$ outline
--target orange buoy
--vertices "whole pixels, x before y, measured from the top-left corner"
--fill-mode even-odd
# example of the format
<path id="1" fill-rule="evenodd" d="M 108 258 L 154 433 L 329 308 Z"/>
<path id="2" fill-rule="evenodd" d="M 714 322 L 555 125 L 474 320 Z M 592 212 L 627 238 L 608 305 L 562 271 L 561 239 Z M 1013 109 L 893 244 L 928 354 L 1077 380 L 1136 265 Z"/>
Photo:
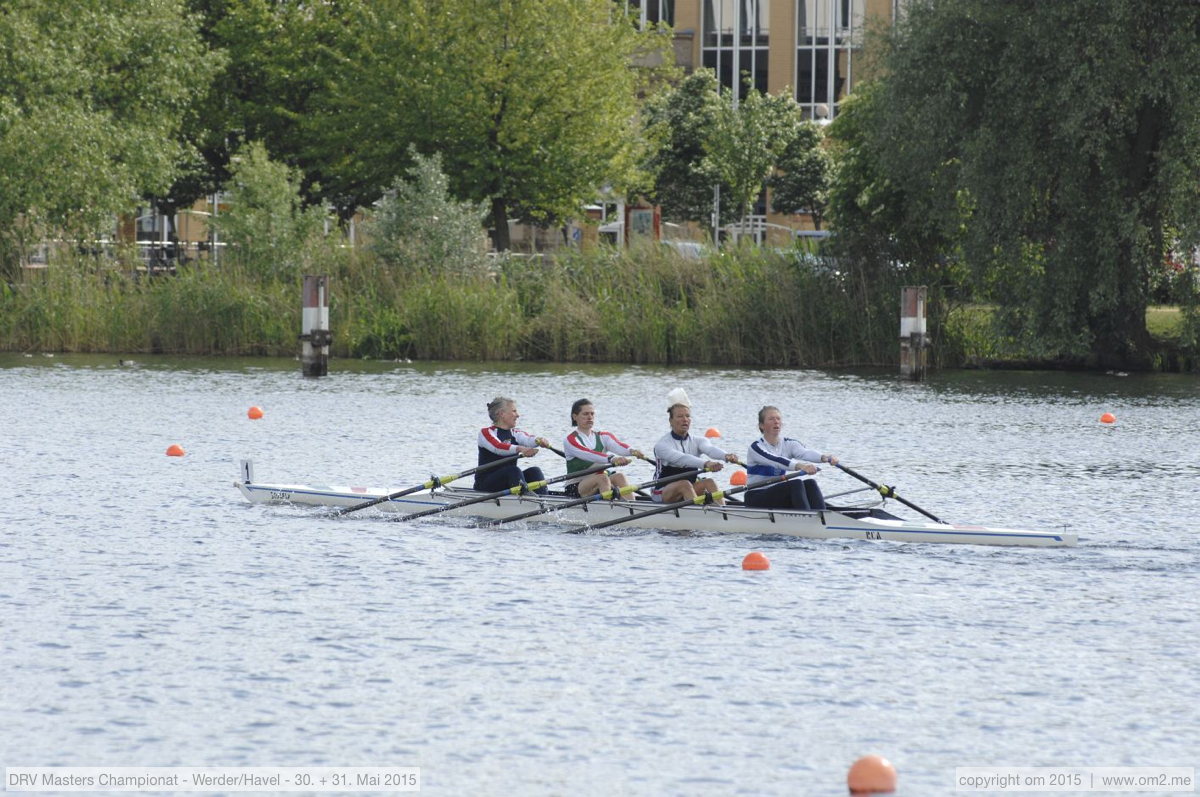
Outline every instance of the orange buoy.
<path id="1" fill-rule="evenodd" d="M 709 427 L 705 432 L 705 438 L 719 438 L 722 436 L 718 429 L 714 427 Z"/>
<path id="2" fill-rule="evenodd" d="M 887 759 L 877 755 L 868 755 L 858 759 L 851 767 L 847 776 L 847 783 L 850 795 L 890 794 L 895 792 L 897 780 L 896 768 Z"/>
<path id="3" fill-rule="evenodd" d="M 263 412 L 260 407 L 256 406 L 252 406 L 248 409 L 247 414 L 248 418 L 253 419 L 261 419 L 263 416 Z"/>
<path id="4" fill-rule="evenodd" d="M 730 484 L 736 486 L 741 486 L 746 484 L 747 480 L 746 472 L 742 470 L 737 470 L 730 476 Z"/>
<path id="5" fill-rule="evenodd" d="M 751 552 L 745 556 L 742 562 L 742 570 L 770 570 L 770 563 L 766 556 L 760 552 Z"/>
<path id="6" fill-rule="evenodd" d="M 1111 424 L 1115 422 L 1116 418 L 1112 413 L 1106 412 L 1100 416 L 1100 422 L 1106 424 Z"/>
<path id="7" fill-rule="evenodd" d="M 186 452 L 179 444 L 172 444 L 167 448 L 166 453 L 167 456 L 180 457 L 184 456 Z"/>

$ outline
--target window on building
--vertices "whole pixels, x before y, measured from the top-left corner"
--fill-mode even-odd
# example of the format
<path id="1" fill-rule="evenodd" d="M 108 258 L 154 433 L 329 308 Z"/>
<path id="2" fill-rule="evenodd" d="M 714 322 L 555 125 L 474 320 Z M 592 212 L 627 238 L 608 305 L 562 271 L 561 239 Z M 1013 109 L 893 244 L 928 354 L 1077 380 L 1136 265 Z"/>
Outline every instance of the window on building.
<path id="1" fill-rule="evenodd" d="M 796 99 L 812 118 L 832 118 L 836 115 L 838 103 L 852 90 L 854 78 L 853 70 L 855 53 L 861 46 L 865 0 L 797 0 L 797 48 L 795 84 Z"/>
<path id="2" fill-rule="evenodd" d="M 721 84 L 732 91 L 736 100 L 743 95 L 747 84 L 765 94 L 768 88 L 769 0 L 703 0 L 703 27 L 702 50 L 703 66 L 714 70 Z"/>
<path id="3" fill-rule="evenodd" d="M 651 25 L 660 23 L 670 26 L 674 26 L 674 0 L 626 0 L 625 4 L 643 29 Z"/>

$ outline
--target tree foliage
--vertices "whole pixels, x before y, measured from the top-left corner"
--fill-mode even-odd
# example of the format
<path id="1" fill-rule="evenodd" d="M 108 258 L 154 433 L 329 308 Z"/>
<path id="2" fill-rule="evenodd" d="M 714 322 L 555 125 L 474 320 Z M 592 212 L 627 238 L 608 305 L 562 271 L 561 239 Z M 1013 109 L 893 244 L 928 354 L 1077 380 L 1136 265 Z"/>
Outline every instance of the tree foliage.
<path id="1" fill-rule="evenodd" d="M 294 273 L 305 263 L 305 255 L 322 235 L 324 223 L 321 208 L 313 206 L 305 207 L 302 200 L 300 171 L 272 159 L 262 142 L 247 143 L 233 158 L 230 178 L 225 187 L 230 199 L 230 209 L 211 221 L 220 235 L 231 246 L 230 257 L 251 268 L 277 274 Z"/>
<path id="2" fill-rule="evenodd" d="M 665 217 L 677 220 L 708 220 L 711 216 L 714 185 L 720 188 L 722 223 L 743 217 L 766 185 L 774 190 L 773 205 L 777 211 L 789 213 L 813 211 L 818 220 L 823 207 L 829 163 L 821 145 L 823 136 L 815 124 L 805 121 L 798 105 L 787 94 L 772 96 L 748 89 L 743 100 L 735 105 L 729 92 L 722 90 L 711 69 L 698 70 L 648 103 L 646 114 L 648 130 L 661 144 L 647 166 L 655 175 L 654 199 L 662 204 Z"/>
<path id="3" fill-rule="evenodd" d="M 1076 358 L 1103 365 L 1148 365 L 1151 345 L 1144 321 L 1150 274 L 1160 267 L 1176 236 L 1188 246 L 1200 239 L 1200 5 L 1184 0 L 1144 3 L 1137 0 L 1010 0 L 925 0 L 912 4 L 896 31 L 887 60 L 888 71 L 867 137 L 884 173 L 907 199 L 916 199 L 929 212 L 928 221 L 948 240 L 959 236 L 979 287 L 1000 304 L 1005 329 L 1051 356 Z"/>
<path id="4" fill-rule="evenodd" d="M 205 49 L 180 0 L 146 0 L 135 9 L 118 0 L 8 0 L 0 11 L 0 245 L 9 264 L 25 240 L 55 228 L 73 235 L 91 235 L 110 222 L 112 213 L 132 207 L 140 194 L 165 190 L 186 153 L 177 135 L 190 104 L 204 91 L 219 60 Z"/>
<path id="5" fill-rule="evenodd" d="M 661 205 L 664 218 L 678 222 L 708 219 L 712 211 L 714 185 L 719 186 L 722 195 L 729 194 L 729 186 L 721 184 L 720 177 L 713 173 L 705 159 L 707 140 L 721 111 L 720 85 L 711 69 L 700 69 L 685 78 L 670 90 L 658 93 L 648 101 L 644 113 L 647 129 L 659 142 L 646 167 L 655 176 L 652 196 Z M 723 209 L 726 222 L 733 220 L 733 211 L 727 204 Z"/>
<path id="6" fill-rule="evenodd" d="M 816 229 L 821 229 L 826 207 L 831 167 L 831 157 L 824 144 L 824 135 L 821 128 L 813 122 L 805 121 L 795 125 L 793 137 L 787 143 L 775 164 L 776 172 L 768 181 L 768 186 L 771 190 L 771 203 L 774 210 L 781 213 L 810 213 Z"/>
<path id="7" fill-rule="evenodd" d="M 355 182 L 383 191 L 408 163 L 407 150 L 410 141 L 423 153 L 440 152 L 456 196 L 490 203 L 498 248 L 508 248 L 508 218 L 548 224 L 572 216 L 606 184 L 618 190 L 639 186 L 644 137 L 639 134 L 638 99 L 652 71 L 636 66 L 670 51 L 665 40 L 653 33 L 640 33 L 610 0 L 460 0 L 451 4 L 429 0 L 385 0 L 373 6 L 354 53 L 326 89 L 339 100 L 337 110 L 313 120 L 327 153 L 335 142 L 353 140 L 364 147 L 344 172 Z"/>
<path id="8" fill-rule="evenodd" d="M 335 113 L 343 100 L 324 92 L 331 74 L 355 52 L 359 29 L 370 29 L 361 23 L 366 3 L 355 0 L 310 3 L 299 0 L 187 0 L 199 22 L 200 33 L 208 47 L 224 56 L 223 64 L 207 93 L 194 104 L 185 121 L 183 136 L 202 155 L 187 162 L 171 191 L 173 203 L 185 205 L 220 186 L 229 176 L 230 156 L 248 140 L 263 141 L 273 158 L 303 170 L 306 197 L 316 199 L 314 188 L 324 194 L 321 198 L 349 211 L 379 196 L 342 195 L 342 185 L 328 171 L 327 153 L 315 147 L 310 122 L 324 112 Z M 345 154 L 344 139 L 336 151 Z"/>
<path id="9" fill-rule="evenodd" d="M 455 201 L 449 192 L 449 181 L 442 170 L 440 155 L 428 156 L 415 153 L 407 179 L 400 179 L 379 203 L 368 232 L 372 250 L 386 263 L 416 272 L 443 272 L 460 275 L 480 272 L 485 264 L 486 243 L 482 223 L 487 211 L 485 204 Z"/>
<path id="10" fill-rule="evenodd" d="M 841 104 L 840 114 L 827 129 L 832 165 L 826 204 L 829 221 L 838 234 L 833 243 L 837 253 L 878 271 L 903 266 L 915 281 L 942 284 L 961 280 L 944 272 L 959 262 L 960 210 L 956 203 L 944 201 L 943 191 L 954 192 L 954 186 L 897 180 L 888 169 L 887 149 L 879 147 L 874 139 L 884 126 L 888 111 L 881 82 L 865 82 Z"/>
<path id="11" fill-rule="evenodd" d="M 718 176 L 729 188 L 726 198 L 737 210 L 738 218 L 744 218 L 789 146 L 796 138 L 803 122 L 799 107 L 788 94 L 766 95 L 752 89 L 747 91 L 739 103 L 733 104 L 731 92 L 723 91 L 714 125 L 705 139 L 705 163 L 708 171 Z"/>

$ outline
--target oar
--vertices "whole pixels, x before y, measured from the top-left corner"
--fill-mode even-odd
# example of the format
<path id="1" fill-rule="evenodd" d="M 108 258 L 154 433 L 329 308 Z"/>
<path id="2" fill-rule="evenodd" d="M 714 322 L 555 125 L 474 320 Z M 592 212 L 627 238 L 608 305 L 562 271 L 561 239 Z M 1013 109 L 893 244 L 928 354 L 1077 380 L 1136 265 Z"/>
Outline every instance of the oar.
<path id="1" fill-rule="evenodd" d="M 363 509 L 404 496 L 427 489 L 431 490 L 449 483 L 463 477 L 474 473 L 486 471 L 505 464 L 509 464 L 517 459 L 520 455 L 512 455 L 468 470 L 439 477 L 435 476 L 422 484 L 395 492 L 351 507 L 340 509 L 334 516 L 340 516 Z"/>
<path id="2" fill-rule="evenodd" d="M 619 456 L 629 456 L 632 458 L 639 459 L 653 466 L 657 467 L 657 463 L 654 459 L 647 457 L 643 454 L 642 456 L 634 457 L 631 455 L 616 455 Z M 564 452 L 551 446 L 547 446 L 547 448 L 561 457 L 566 458 L 566 456 Z"/>
<path id="3" fill-rule="evenodd" d="M 803 471 L 791 471 L 780 476 L 768 478 L 749 485 L 713 492 L 704 492 L 694 498 L 663 505 L 651 510 L 576 528 L 570 531 L 579 532 L 598 529 L 679 509 L 691 505 L 697 505 L 702 506 L 737 493 L 753 488 L 757 488 L 784 481 L 797 476 L 805 475 Z"/>
<path id="4" fill-rule="evenodd" d="M 633 492 L 686 478 L 690 478 L 700 473 L 699 469 L 642 483 L 638 485 L 630 485 L 597 493 L 590 496 L 533 510 L 513 516 L 490 520 L 478 525 L 482 527 L 493 526 L 520 520 L 558 510 L 568 508 L 595 501 L 608 500 L 626 496 Z"/>
<path id="5" fill-rule="evenodd" d="M 939 523 L 945 523 L 943 521 L 931 513 L 896 494 L 893 487 L 879 484 L 849 468 L 839 463 L 835 463 L 835 466 L 853 477 L 869 485 L 886 498 L 893 498 L 901 503 Z"/>
<path id="6" fill-rule="evenodd" d="M 831 499 L 866 491 L 873 488 L 868 487 L 857 488 L 830 495 L 825 495 L 823 496 L 827 501 Z"/>
<path id="7" fill-rule="evenodd" d="M 643 486 L 628 488 L 622 488 L 621 495 L 627 495 L 631 492 L 635 492 L 644 497 L 650 497 L 640 490 Z M 642 456 L 635 457 L 628 455 L 632 458 L 641 460 L 657 468 L 657 462 L 653 459 L 647 457 L 643 454 Z M 565 458 L 565 454 L 557 449 L 550 447 L 550 450 Z M 508 522 L 508 520 L 515 520 L 521 518 L 511 518 L 499 522 Z M 563 508 L 560 504 L 557 508 Z M 621 456 L 628 456 L 626 455 L 618 455 Z M 569 504 L 572 506 L 575 504 Z"/>
<path id="8" fill-rule="evenodd" d="M 444 505 L 394 518 L 388 520 L 403 521 L 411 520 L 460 508 L 510 495 L 519 495 L 524 492 L 532 492 L 545 486 L 571 478 L 587 475 L 607 469 L 610 465 L 602 464 L 588 469 L 551 478 L 517 485 L 513 487 L 476 497 L 452 504 Z"/>

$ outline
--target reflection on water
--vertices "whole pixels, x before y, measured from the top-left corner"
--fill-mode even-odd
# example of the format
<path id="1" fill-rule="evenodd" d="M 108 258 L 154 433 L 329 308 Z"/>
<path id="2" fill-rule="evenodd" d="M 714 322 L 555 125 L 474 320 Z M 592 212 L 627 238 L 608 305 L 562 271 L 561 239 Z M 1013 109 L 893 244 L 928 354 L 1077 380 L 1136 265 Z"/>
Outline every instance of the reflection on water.
<path id="1" fill-rule="evenodd" d="M 910 385 L 889 371 L 767 371 L 599 365 L 333 362 L 327 379 L 303 380 L 297 361 L 243 360 L 0 355 L 0 399 L 7 421 L 0 448 L 5 500 L 0 503 L 0 663 L 5 673 L 0 759 L 17 765 L 422 765 L 426 791 L 437 794 L 839 794 L 850 762 L 865 753 L 883 753 L 899 766 L 903 794 L 944 794 L 956 765 L 1175 765 L 1195 759 L 1195 640 L 1200 632 L 1198 501 L 1200 380 L 1179 375 L 953 372 Z M 492 395 L 514 395 L 527 430 L 561 440 L 571 400 L 587 395 L 597 404 L 598 424 L 647 449 L 666 431 L 665 394 L 676 385 L 688 389 L 698 429 L 719 428 L 726 448 L 742 453 L 757 434 L 754 414 L 763 403 L 782 407 L 786 431 L 951 521 L 1072 529 L 1082 537 L 1076 549 L 1046 550 L 667 535 L 643 532 L 567 535 L 539 525 L 485 531 L 443 517 L 404 526 L 365 513 L 338 520 L 292 508 L 246 506 L 232 487 L 238 458 L 253 457 L 260 479 L 405 486 L 474 464 L 474 439 Z M 773 569 L 745 574 L 738 565 L 748 550 L 764 551 Z M 820 476 L 828 493 L 862 485 L 828 469 Z M 163 455 L 172 442 L 189 451 L 181 460 Z M 556 474 L 553 456 L 542 451 L 536 462 Z M 262 421 L 245 417 L 251 404 L 264 408 Z"/>

